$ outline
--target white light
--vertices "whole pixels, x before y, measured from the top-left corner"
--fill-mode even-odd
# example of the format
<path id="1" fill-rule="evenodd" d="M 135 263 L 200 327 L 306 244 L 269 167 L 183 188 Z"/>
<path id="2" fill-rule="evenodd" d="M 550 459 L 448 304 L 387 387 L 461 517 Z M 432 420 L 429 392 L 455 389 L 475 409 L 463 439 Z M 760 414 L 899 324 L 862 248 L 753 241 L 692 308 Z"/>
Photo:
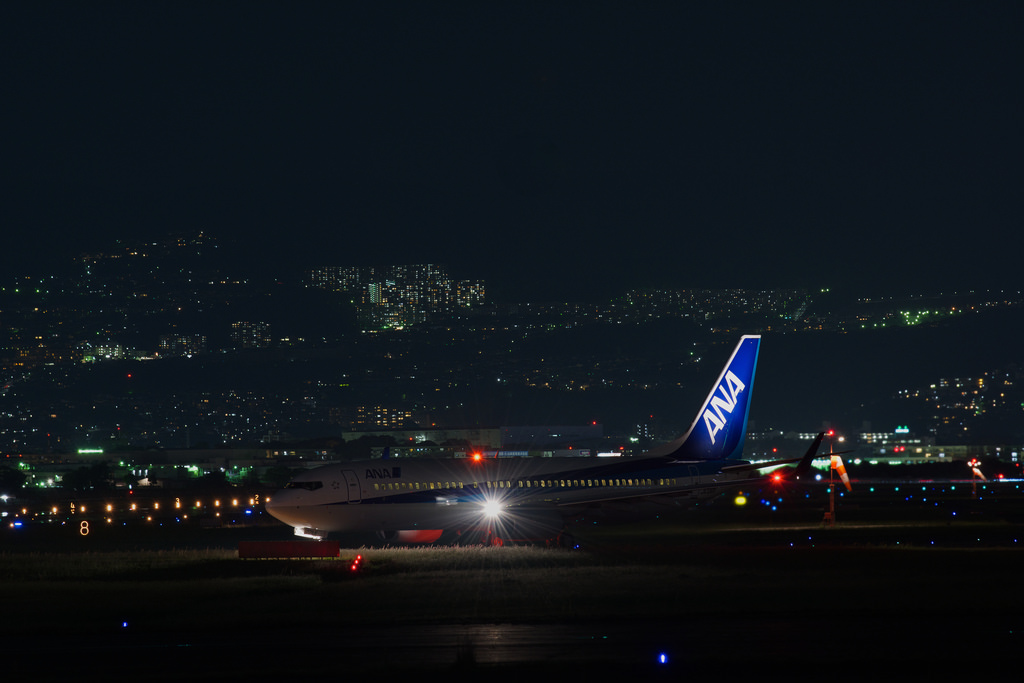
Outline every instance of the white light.
<path id="1" fill-rule="evenodd" d="M 484 514 L 489 517 L 496 517 L 501 514 L 502 506 L 498 501 L 490 500 L 484 503 L 483 508 Z"/>

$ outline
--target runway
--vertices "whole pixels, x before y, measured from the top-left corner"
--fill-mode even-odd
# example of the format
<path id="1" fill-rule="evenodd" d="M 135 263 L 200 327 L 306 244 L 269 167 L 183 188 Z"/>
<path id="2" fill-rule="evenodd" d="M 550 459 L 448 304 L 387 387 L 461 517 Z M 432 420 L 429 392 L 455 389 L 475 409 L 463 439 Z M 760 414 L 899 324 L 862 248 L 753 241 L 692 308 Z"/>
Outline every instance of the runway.
<path id="1" fill-rule="evenodd" d="M 365 575 L 348 576 L 345 562 L 241 562 L 225 550 L 212 556 L 160 549 L 126 552 L 67 550 L 49 556 L 34 544 L 0 555 L 0 597 L 5 605 L 0 652 L 7 674 L 68 680 L 139 681 L 222 680 L 273 681 L 352 677 L 399 680 L 430 674 L 449 680 L 521 680 L 537 677 L 656 679 L 847 680 L 928 676 L 1017 677 L 995 662 L 1013 662 L 1024 649 L 1024 604 L 1019 581 L 1024 564 L 1019 521 L 1023 501 L 1014 486 L 997 499 L 965 502 L 927 492 L 928 500 L 886 497 L 880 506 L 847 504 L 836 528 L 822 528 L 819 514 L 804 514 L 806 523 L 759 523 L 724 512 L 683 525 L 669 522 L 605 533 L 580 552 L 507 548 L 366 549 Z M 242 539 L 229 530 L 203 530 L 194 539 Z M 102 547 L 118 547 L 113 535 L 105 540 Z"/>
<path id="2" fill-rule="evenodd" d="M 486 673 L 488 681 L 513 679 L 536 672 L 631 676 L 631 680 L 685 676 L 745 675 L 757 680 L 812 680 L 827 672 L 827 680 L 859 680 L 885 671 L 884 678 L 901 673 L 917 676 L 975 672 L 981 660 L 1014 656 L 1024 644 L 1024 623 L 988 620 L 965 623 L 959 614 L 923 622 L 913 614 L 896 620 L 889 615 L 830 616 L 827 609 L 810 616 L 752 614 L 742 619 L 678 620 L 671 622 L 608 621 L 599 623 L 380 625 L 365 627 L 346 622 L 329 629 L 283 632 L 261 628 L 229 634 L 138 634 L 128 624 L 119 635 L 95 634 L 59 644 L 60 657 L 54 657 L 54 643 L 8 639 L 2 648 L 8 663 L 15 652 L 21 661 L 43 667 L 48 677 L 73 677 L 79 680 L 199 680 L 228 677 L 237 680 L 296 680 L 296 676 L 376 676 L 391 681 L 406 675 L 442 674 L 460 681 Z"/>

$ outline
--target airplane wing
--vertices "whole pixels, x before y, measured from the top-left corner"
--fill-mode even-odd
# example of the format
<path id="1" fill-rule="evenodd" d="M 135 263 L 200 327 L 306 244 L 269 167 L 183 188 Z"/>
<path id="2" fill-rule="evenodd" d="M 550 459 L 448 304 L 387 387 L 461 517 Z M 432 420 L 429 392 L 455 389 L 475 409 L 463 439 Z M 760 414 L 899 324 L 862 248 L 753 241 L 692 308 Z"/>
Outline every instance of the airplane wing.
<path id="1" fill-rule="evenodd" d="M 670 502 L 674 499 L 691 497 L 696 489 L 705 492 L 715 489 L 735 488 L 764 482 L 766 477 L 759 475 L 760 470 L 798 463 L 796 467 L 780 473 L 785 479 L 798 478 L 808 471 L 812 462 L 815 458 L 825 433 L 820 432 L 802 457 L 782 459 L 758 463 L 741 463 L 725 466 L 720 469 L 721 475 L 729 475 L 724 480 L 716 481 L 714 475 L 702 475 L 692 488 L 679 489 L 669 492 L 650 490 L 623 490 L 598 498 L 589 498 L 585 501 L 560 501 L 553 504 L 558 508 L 579 507 L 596 504 L 633 501 Z M 744 472 L 756 473 L 749 477 L 742 477 Z M 680 460 L 674 464 L 686 464 Z"/>
<path id="2" fill-rule="evenodd" d="M 724 467 L 720 470 L 723 472 L 738 472 L 759 470 L 774 467 L 801 462 L 804 458 L 792 458 L 759 463 L 749 463 Z"/>
<path id="3" fill-rule="evenodd" d="M 718 490 L 734 489 L 765 482 L 765 477 L 759 474 L 744 478 L 731 477 L 715 481 L 715 475 L 708 474 L 700 476 L 700 481 L 689 487 L 666 491 L 652 488 L 609 490 L 608 494 L 600 497 L 589 496 L 584 500 L 568 500 L 552 501 L 552 505 L 558 508 L 585 507 L 606 503 L 625 502 L 661 502 L 674 505 L 675 500 L 691 498 L 697 493 L 699 497 L 718 496 Z"/>
<path id="4" fill-rule="evenodd" d="M 777 466 L 795 463 L 799 463 L 797 467 L 790 473 L 792 477 L 798 479 L 809 470 L 812 462 L 817 456 L 817 452 L 823 439 L 825 432 L 819 432 L 806 452 L 801 458 L 796 458 L 779 460 L 762 463 L 750 463 L 721 468 L 723 472 L 730 471 L 742 471 L 748 469 L 764 469 Z"/>

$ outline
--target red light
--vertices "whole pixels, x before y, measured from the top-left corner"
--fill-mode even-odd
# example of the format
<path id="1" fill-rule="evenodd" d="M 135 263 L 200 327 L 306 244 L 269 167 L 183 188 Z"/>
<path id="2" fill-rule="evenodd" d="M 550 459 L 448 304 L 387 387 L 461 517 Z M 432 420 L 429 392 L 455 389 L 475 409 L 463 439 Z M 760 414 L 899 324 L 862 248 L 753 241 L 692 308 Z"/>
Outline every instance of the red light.
<path id="1" fill-rule="evenodd" d="M 472 454 L 472 460 L 476 462 L 480 462 L 483 458 L 482 454 L 478 452 Z"/>

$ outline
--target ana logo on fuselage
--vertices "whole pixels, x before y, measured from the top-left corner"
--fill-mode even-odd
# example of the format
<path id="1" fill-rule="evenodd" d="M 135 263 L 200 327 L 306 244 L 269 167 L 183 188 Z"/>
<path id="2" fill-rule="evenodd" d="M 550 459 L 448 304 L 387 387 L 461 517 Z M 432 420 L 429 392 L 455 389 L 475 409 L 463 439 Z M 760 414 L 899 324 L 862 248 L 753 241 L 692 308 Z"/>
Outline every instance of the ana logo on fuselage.
<path id="1" fill-rule="evenodd" d="M 393 479 L 400 478 L 401 474 L 401 468 L 397 467 L 391 468 L 367 468 L 365 474 L 365 479 Z"/>
<path id="2" fill-rule="evenodd" d="M 714 444 L 716 434 L 724 428 L 728 419 L 737 404 L 737 396 L 745 389 L 744 385 L 731 370 L 726 373 L 724 383 L 719 385 L 718 390 L 721 395 L 713 394 L 709 407 L 703 412 L 703 419 L 707 428 L 712 444 Z"/>

